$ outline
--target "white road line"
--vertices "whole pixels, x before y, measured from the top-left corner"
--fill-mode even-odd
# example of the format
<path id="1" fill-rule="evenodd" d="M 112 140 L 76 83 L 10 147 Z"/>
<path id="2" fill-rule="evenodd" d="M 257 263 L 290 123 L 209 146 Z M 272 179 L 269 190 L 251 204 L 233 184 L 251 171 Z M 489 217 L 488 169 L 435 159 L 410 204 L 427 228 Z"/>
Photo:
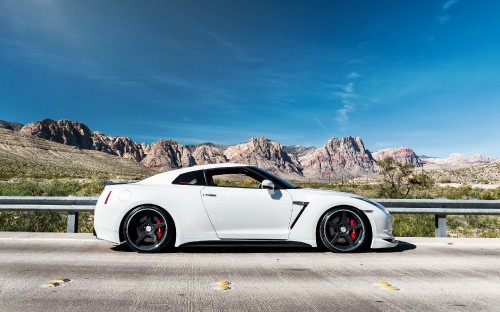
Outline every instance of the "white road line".
<path id="1" fill-rule="evenodd" d="M 58 241 L 79 242 L 104 242 L 97 239 L 82 239 L 62 238 L 35 238 L 37 237 L 29 238 L 19 238 L 9 237 L 11 238 L 0 237 L 0 241 L 45 241 L 49 242 Z"/>
<path id="2" fill-rule="evenodd" d="M 447 245 L 451 247 L 454 246 L 499 246 L 500 248 L 500 242 L 476 242 L 472 243 L 464 242 L 403 242 L 410 244 L 418 246 L 425 245 Z"/>

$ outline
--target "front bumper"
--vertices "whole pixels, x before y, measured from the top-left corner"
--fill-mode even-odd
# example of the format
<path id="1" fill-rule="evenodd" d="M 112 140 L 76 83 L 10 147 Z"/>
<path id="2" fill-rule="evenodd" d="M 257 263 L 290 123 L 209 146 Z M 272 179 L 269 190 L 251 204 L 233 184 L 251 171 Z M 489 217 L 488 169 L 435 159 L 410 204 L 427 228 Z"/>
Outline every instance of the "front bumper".
<path id="1" fill-rule="evenodd" d="M 374 238 L 372 241 L 371 248 L 375 249 L 378 248 L 392 248 L 398 245 L 399 242 L 393 237 L 392 238 L 388 238 L 384 239 L 380 238 Z"/>

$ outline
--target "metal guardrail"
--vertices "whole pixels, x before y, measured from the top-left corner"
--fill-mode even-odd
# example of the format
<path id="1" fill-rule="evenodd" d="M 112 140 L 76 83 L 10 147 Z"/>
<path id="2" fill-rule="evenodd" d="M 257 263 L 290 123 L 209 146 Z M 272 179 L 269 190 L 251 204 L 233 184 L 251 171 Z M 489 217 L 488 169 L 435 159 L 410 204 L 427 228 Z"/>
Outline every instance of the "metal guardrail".
<path id="1" fill-rule="evenodd" d="M 385 206 L 390 213 L 395 214 L 430 214 L 435 216 L 435 231 L 436 237 L 446 237 L 446 215 L 500 215 L 500 200 L 459 200 L 437 199 L 371 199 Z M 93 212 L 98 199 L 98 197 L 52 197 L 0 196 L 0 211 L 64 211 L 68 213 L 67 232 L 74 233 L 78 232 L 78 212 Z"/>
<path id="2" fill-rule="evenodd" d="M 67 212 L 67 233 L 78 233 L 78 222 L 79 212 L 93 212 L 98 199 L 98 197 L 39 197 L 17 196 L 0 196 L 0 211 L 4 210 L 7 211 L 54 211 Z"/>
<path id="3" fill-rule="evenodd" d="M 435 222 L 435 237 L 446 237 L 446 215 L 500 215 L 500 200 L 460 200 L 438 199 L 371 199 L 386 207 L 387 210 L 392 214 L 434 214 Z"/>

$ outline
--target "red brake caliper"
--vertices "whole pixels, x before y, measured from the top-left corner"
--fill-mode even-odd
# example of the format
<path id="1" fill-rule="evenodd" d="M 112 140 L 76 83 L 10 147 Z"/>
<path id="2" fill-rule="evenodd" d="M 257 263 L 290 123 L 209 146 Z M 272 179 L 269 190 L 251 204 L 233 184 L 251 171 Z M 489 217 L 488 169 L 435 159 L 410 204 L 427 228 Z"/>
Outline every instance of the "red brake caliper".
<path id="1" fill-rule="evenodd" d="M 355 239 L 357 235 L 357 231 L 356 229 L 352 231 L 350 235 L 351 235 L 352 240 L 356 240 Z M 354 226 L 356 225 L 355 220 L 352 220 L 351 218 L 350 222 L 350 226 Z"/>
<path id="2" fill-rule="evenodd" d="M 158 238 L 161 239 L 163 235 L 163 233 L 162 228 L 159 228 L 157 234 Z M 161 224 L 161 222 L 159 218 L 157 221 L 157 224 Z"/>

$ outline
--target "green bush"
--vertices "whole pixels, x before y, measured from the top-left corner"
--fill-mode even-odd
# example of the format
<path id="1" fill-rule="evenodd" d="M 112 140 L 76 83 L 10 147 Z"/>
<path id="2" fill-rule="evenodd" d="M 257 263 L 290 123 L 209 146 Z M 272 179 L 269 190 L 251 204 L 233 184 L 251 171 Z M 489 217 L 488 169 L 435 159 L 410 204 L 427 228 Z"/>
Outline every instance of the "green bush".
<path id="1" fill-rule="evenodd" d="M 500 216 L 489 216 L 467 215 L 461 215 L 457 216 L 447 216 L 447 225 L 449 236 L 456 237 L 469 237 L 492 238 L 496 238 L 500 237 Z"/>
<path id="2" fill-rule="evenodd" d="M 53 179 L 49 180 L 45 179 L 26 179 L 24 180 L 4 181 L 0 181 L 0 196 L 96 196 L 100 194 L 104 188 L 104 180 L 83 180 L 61 179 Z"/>
<path id="3" fill-rule="evenodd" d="M 393 235 L 399 237 L 434 237 L 435 233 L 434 216 L 430 215 L 394 214 L 393 217 L 394 224 L 393 227 Z"/>

